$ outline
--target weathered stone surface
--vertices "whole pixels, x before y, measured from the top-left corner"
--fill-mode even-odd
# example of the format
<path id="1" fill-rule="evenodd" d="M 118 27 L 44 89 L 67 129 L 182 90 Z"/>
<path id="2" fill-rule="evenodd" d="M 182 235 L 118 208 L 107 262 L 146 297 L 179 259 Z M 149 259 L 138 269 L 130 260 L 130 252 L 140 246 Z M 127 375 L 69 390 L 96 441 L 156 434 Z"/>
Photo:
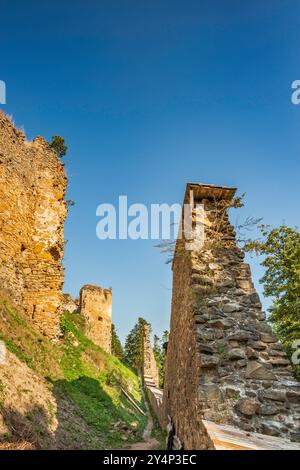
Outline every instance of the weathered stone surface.
<path id="1" fill-rule="evenodd" d="M 229 320 L 225 319 L 218 319 L 216 320 L 212 320 L 208 322 L 208 327 L 222 329 L 227 329 L 232 327 L 233 326 L 233 322 Z"/>
<path id="2" fill-rule="evenodd" d="M 226 387 L 225 390 L 225 394 L 227 398 L 233 398 L 237 399 L 240 398 L 240 389 L 231 387 Z"/>
<path id="3" fill-rule="evenodd" d="M 209 354 L 213 354 L 215 352 L 215 348 L 214 346 L 206 343 L 198 343 L 198 347 L 200 352 L 208 353 Z"/>
<path id="4" fill-rule="evenodd" d="M 266 319 L 266 315 L 265 312 L 259 312 L 257 315 L 258 320 L 263 321 L 267 320 Z"/>
<path id="5" fill-rule="evenodd" d="M 269 324 L 265 322 L 261 322 L 258 328 L 261 333 L 265 333 L 269 335 L 274 336 L 272 333 L 272 329 Z M 276 340 L 277 342 L 277 337 Z"/>
<path id="6" fill-rule="evenodd" d="M 197 284 L 199 283 L 205 286 L 209 286 L 213 284 L 213 282 L 212 278 L 206 275 L 195 273 L 193 273 L 191 277 L 192 283 Z"/>
<path id="7" fill-rule="evenodd" d="M 170 341 L 168 349 L 165 378 L 165 411 L 176 425 L 176 431 L 185 449 L 195 449 L 208 448 L 205 433 L 201 427 L 201 417 L 214 422 L 233 423 L 241 429 L 260 433 L 265 431 L 269 434 L 289 436 L 297 432 L 299 425 L 297 416 L 299 415 L 298 395 L 290 394 L 285 401 L 271 399 L 272 390 L 298 391 L 293 380 L 287 359 L 282 351 L 282 347 L 266 322 L 259 298 L 253 287 L 249 266 L 243 262 L 243 256 L 236 245 L 225 208 L 228 204 L 227 195 L 233 193 L 231 189 L 197 186 L 194 212 L 199 202 L 204 204 L 204 218 L 209 220 L 209 225 L 205 225 L 205 245 L 181 255 L 185 242 L 178 240 L 173 266 L 173 291 Z M 207 288 L 208 280 L 202 279 L 206 285 L 195 284 L 195 280 L 202 283 L 201 276 L 190 278 L 197 269 L 199 273 L 205 273 L 214 280 L 209 292 Z M 205 321 L 195 318 L 195 307 L 207 314 Z M 188 185 L 186 196 L 187 201 L 191 189 Z M 204 399 L 207 392 L 212 400 Z M 214 248 L 215 237 L 218 246 Z M 195 386 L 195 376 L 199 381 Z M 193 305 L 192 313 L 189 305 Z"/>
<path id="8" fill-rule="evenodd" d="M 201 364 L 203 368 L 212 368 L 216 367 L 219 363 L 220 361 L 218 357 L 213 356 L 209 355 L 201 354 Z"/>
<path id="9" fill-rule="evenodd" d="M 206 400 L 209 401 L 214 401 L 221 400 L 222 398 L 222 393 L 220 387 L 214 384 L 202 384 L 200 387 L 200 394 L 201 398 Z"/>
<path id="10" fill-rule="evenodd" d="M 198 327 L 196 331 L 196 333 L 198 341 L 203 342 L 208 341 L 212 341 L 216 339 L 216 332 L 213 330 L 202 330 L 202 329 Z"/>
<path id="11" fill-rule="evenodd" d="M 78 311 L 79 307 L 79 301 L 77 300 L 73 300 L 71 296 L 68 294 L 63 294 L 62 299 L 61 310 L 63 311 L 67 311 L 71 313 L 74 313 Z"/>
<path id="12" fill-rule="evenodd" d="M 286 353 L 284 351 L 280 350 L 269 349 L 268 352 L 269 356 L 273 356 L 278 357 L 278 356 L 282 357 L 286 357 Z"/>
<path id="13" fill-rule="evenodd" d="M 151 343 L 150 334 L 150 327 L 147 325 L 144 326 L 143 343 L 142 347 L 143 355 L 143 373 L 144 383 L 147 385 L 153 385 L 158 388 L 159 386 L 159 374 L 157 365 L 155 357 L 153 351 Z"/>
<path id="14" fill-rule="evenodd" d="M 256 350 L 260 350 L 259 351 L 267 349 L 266 348 L 266 344 L 262 343 L 264 342 L 258 341 L 252 341 L 252 340 L 248 342 L 248 345 L 252 348 Z"/>
<path id="15" fill-rule="evenodd" d="M 211 288 L 209 288 L 211 287 L 206 285 L 202 286 L 198 285 L 199 284 L 194 284 L 192 287 L 193 293 L 200 296 L 204 295 L 209 293 Z"/>
<path id="16" fill-rule="evenodd" d="M 277 337 L 271 334 L 265 333 L 261 333 L 260 336 L 260 340 L 265 343 L 276 343 L 278 341 Z"/>
<path id="17" fill-rule="evenodd" d="M 247 368 L 245 374 L 246 378 L 250 379 L 267 380 L 274 380 L 277 378 L 276 377 L 270 369 L 268 369 L 262 364 L 256 361 L 252 361 L 248 363 Z"/>
<path id="18" fill-rule="evenodd" d="M 246 279 L 238 279 L 237 282 L 238 287 L 246 291 L 251 291 L 253 288 L 253 284 L 250 280 Z"/>
<path id="19" fill-rule="evenodd" d="M 229 359 L 234 360 L 244 359 L 246 356 L 245 351 L 243 349 L 239 348 L 234 348 L 229 351 L 228 354 Z"/>
<path id="20" fill-rule="evenodd" d="M 247 364 L 247 360 L 245 359 L 241 359 L 236 361 L 236 365 L 240 368 L 245 367 Z"/>
<path id="21" fill-rule="evenodd" d="M 239 400 L 236 406 L 237 407 L 238 411 L 247 416 L 251 416 L 257 414 L 259 410 L 259 403 L 254 399 L 248 398 L 244 398 L 240 400 Z"/>
<path id="22" fill-rule="evenodd" d="M 261 304 L 260 299 L 257 293 L 255 293 L 257 292 L 253 293 L 250 295 L 250 299 L 253 304 L 256 304 L 260 306 L 261 308 Z"/>
<path id="23" fill-rule="evenodd" d="M 287 390 L 287 399 L 292 402 L 295 403 L 299 403 L 300 405 L 300 393 L 293 390 Z"/>
<path id="24" fill-rule="evenodd" d="M 249 360 L 250 359 L 256 359 L 258 358 L 258 354 L 255 350 L 250 347 L 247 347 L 246 350 L 246 354 Z"/>
<path id="25" fill-rule="evenodd" d="M 245 331 L 241 330 L 237 332 L 228 336 L 228 340 L 235 340 L 241 342 L 245 342 L 252 338 L 252 334 L 248 331 Z"/>
<path id="26" fill-rule="evenodd" d="M 282 390 L 267 389 L 269 390 L 263 390 L 263 397 L 271 400 L 284 402 L 285 401 L 287 396 L 286 391 Z"/>
<path id="27" fill-rule="evenodd" d="M 31 142 L 26 141 L 24 133 L 16 128 L 4 114 L 0 111 L 0 271 L 1 288 L 6 290 L 19 306 L 24 308 L 31 320 L 42 332 L 50 337 L 59 336 L 59 317 L 62 298 L 62 289 L 64 274 L 62 263 L 64 248 L 64 222 L 67 212 L 65 197 L 67 181 L 62 163 L 44 138 L 38 137 Z"/>
<path id="28" fill-rule="evenodd" d="M 85 317 L 86 331 L 86 335 L 96 344 L 102 347 L 105 351 L 110 352 L 111 350 L 111 335 L 112 313 L 112 291 L 109 289 L 102 289 L 101 287 L 90 285 L 84 285 L 80 291 L 80 313 Z"/>
<path id="29" fill-rule="evenodd" d="M 261 405 L 260 405 L 258 413 L 261 415 L 267 416 L 276 415 L 280 410 L 276 405 L 272 404 L 263 404 Z"/>
<path id="30" fill-rule="evenodd" d="M 226 313 L 230 313 L 235 312 L 242 310 L 242 308 L 240 304 L 236 302 L 232 302 L 234 303 L 229 303 L 224 305 L 223 307 L 223 311 Z"/>
<path id="31" fill-rule="evenodd" d="M 287 431 L 287 428 L 283 426 L 279 423 L 275 421 L 271 421 L 273 422 L 263 422 L 261 427 L 262 431 L 262 433 L 271 436 L 280 436 L 285 431 Z"/>
<path id="32" fill-rule="evenodd" d="M 209 320 L 209 316 L 207 315 L 195 314 L 194 316 L 194 320 L 196 324 L 202 324 L 208 321 Z"/>
<path id="33" fill-rule="evenodd" d="M 269 363 L 275 366 L 286 366 L 290 365 L 290 361 L 286 358 L 285 359 L 281 357 L 275 358 L 271 357 L 268 362 Z"/>

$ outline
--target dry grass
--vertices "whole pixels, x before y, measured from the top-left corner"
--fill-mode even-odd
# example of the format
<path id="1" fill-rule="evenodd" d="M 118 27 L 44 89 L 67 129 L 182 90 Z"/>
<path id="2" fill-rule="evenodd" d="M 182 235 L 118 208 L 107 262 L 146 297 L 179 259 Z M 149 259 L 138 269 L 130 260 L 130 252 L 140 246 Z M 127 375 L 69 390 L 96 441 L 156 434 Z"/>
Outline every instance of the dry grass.
<path id="1" fill-rule="evenodd" d="M 32 443 L 24 441 L 22 442 L 16 442 L 8 443 L 10 442 L 0 443 L 0 451 L 4 450 L 35 450 L 35 449 Z"/>

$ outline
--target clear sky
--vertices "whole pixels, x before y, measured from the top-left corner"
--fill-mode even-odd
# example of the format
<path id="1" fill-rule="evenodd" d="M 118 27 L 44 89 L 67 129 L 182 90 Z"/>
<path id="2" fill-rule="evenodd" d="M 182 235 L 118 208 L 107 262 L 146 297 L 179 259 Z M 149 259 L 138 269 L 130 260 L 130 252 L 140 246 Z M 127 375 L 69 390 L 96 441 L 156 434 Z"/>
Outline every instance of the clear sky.
<path id="1" fill-rule="evenodd" d="M 300 78 L 300 2 L 296 0 L 253 0 L 249 2 L 238 0 L 35 0 L 0 0 L 1 44 L 0 78 L 7 84 L 7 104 L 1 108 L 13 116 L 17 126 L 24 126 L 28 139 L 40 134 L 49 139 L 56 134 L 64 136 L 70 150 L 65 160 L 69 183 L 68 198 L 75 201 L 66 224 L 67 248 L 65 258 L 66 274 L 65 291 L 77 296 L 81 284 L 90 283 L 113 288 L 113 318 L 123 339 L 140 314 L 151 322 L 158 335 L 169 326 L 171 287 L 171 271 L 152 241 L 101 241 L 96 238 L 96 206 L 104 202 L 116 204 L 119 195 L 127 195 L 129 203 L 181 203 L 187 181 L 236 186 L 247 193 L 246 206 L 240 213 L 240 220 L 248 216 L 264 217 L 265 223 L 299 225 L 299 140 L 300 106 L 291 105 L 291 82 Z M 254 259 L 251 264 L 257 286 L 261 271 Z"/>

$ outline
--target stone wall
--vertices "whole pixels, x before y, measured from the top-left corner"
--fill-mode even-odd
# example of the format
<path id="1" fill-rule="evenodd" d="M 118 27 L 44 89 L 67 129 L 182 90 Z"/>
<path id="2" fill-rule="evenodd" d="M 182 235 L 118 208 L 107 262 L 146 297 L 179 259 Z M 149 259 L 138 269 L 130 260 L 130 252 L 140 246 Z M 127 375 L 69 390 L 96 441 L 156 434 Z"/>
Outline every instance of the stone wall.
<path id="1" fill-rule="evenodd" d="M 169 415 L 174 425 L 175 431 L 185 449 L 198 449 L 209 448 L 209 442 L 201 419 L 233 425 L 243 430 L 292 439 L 299 439 L 300 409 L 300 384 L 293 377 L 290 364 L 280 344 L 267 323 L 259 298 L 253 286 L 249 265 L 245 263 L 242 251 L 237 247 L 235 233 L 229 222 L 227 209 L 235 193 L 234 189 L 191 184 L 187 186 L 185 203 L 192 189 L 194 197 L 194 204 L 204 204 L 204 218 L 201 214 L 205 230 L 205 243 L 203 248 L 187 251 L 184 240 L 178 240 L 173 265 L 173 290 L 171 326 L 167 357 L 164 394 L 164 405 L 165 415 Z M 193 220 L 199 219 L 200 215 L 194 207 Z"/>
<path id="2" fill-rule="evenodd" d="M 202 423 L 202 407 L 199 398 L 199 388 L 200 366 L 197 343 L 197 332 L 195 326 L 193 304 L 191 292 L 191 277 L 192 273 L 191 260 L 189 254 L 184 252 L 183 242 L 178 242 L 177 249 L 182 254 L 174 257 L 173 268 L 172 312 L 171 317 L 170 331 L 165 369 L 163 406 L 166 423 L 170 420 L 174 428 L 174 432 L 180 439 L 186 449 L 205 449 L 210 448 L 210 441 L 206 436 L 206 432 Z"/>
<path id="3" fill-rule="evenodd" d="M 151 343 L 150 336 L 150 327 L 147 325 L 144 326 L 143 349 L 143 375 L 144 381 L 146 385 L 152 385 L 159 388 L 159 374 L 157 364 L 154 355 Z"/>
<path id="4" fill-rule="evenodd" d="M 112 291 L 109 289 L 103 289 L 99 287 L 90 285 L 84 285 L 80 291 L 80 313 L 84 316 L 86 324 L 86 335 L 96 344 L 102 347 L 106 351 L 110 353 L 111 351 L 111 335 L 112 313 Z"/>
<path id="5" fill-rule="evenodd" d="M 73 299 L 70 294 L 64 293 L 62 296 L 62 301 L 61 310 L 63 311 L 67 311 L 71 313 L 78 313 L 79 311 L 79 299 Z"/>
<path id="6" fill-rule="evenodd" d="M 67 182 L 63 166 L 56 154 L 42 137 L 38 137 L 31 142 L 26 141 L 24 133 L 18 130 L 4 114 L 0 111 L 0 288 L 5 289 L 19 306 L 23 306 L 32 320 L 44 334 L 54 337 L 59 333 L 59 311 L 64 273 L 62 263 L 64 248 L 64 222 L 67 212 L 64 198 Z"/>
<path id="7" fill-rule="evenodd" d="M 155 387 L 147 386 L 146 389 L 147 397 L 148 399 L 153 412 L 155 414 L 162 429 L 166 429 L 166 422 L 164 414 L 163 405 L 163 390 L 160 389 Z"/>

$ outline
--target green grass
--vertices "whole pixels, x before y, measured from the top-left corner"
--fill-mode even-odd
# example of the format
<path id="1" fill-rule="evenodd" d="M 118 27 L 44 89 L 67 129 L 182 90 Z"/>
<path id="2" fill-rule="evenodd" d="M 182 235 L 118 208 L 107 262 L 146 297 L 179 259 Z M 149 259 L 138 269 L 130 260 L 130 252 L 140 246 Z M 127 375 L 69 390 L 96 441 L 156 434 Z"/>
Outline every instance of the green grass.
<path id="1" fill-rule="evenodd" d="M 120 432 L 115 430 L 113 425 L 120 420 L 125 423 L 129 429 L 139 429 L 134 438 L 129 437 L 127 442 L 135 440 L 141 436 L 146 420 L 130 405 L 123 395 L 121 389 L 124 388 L 139 405 L 143 407 L 139 380 L 137 376 L 116 358 L 105 352 L 86 337 L 83 332 L 84 327 L 82 319 L 79 315 L 74 315 L 66 312 L 62 317 L 61 324 L 65 337 L 62 347 L 61 367 L 64 374 L 65 380 L 60 382 L 63 392 L 69 396 L 79 407 L 87 423 L 92 426 L 102 435 L 102 439 L 107 447 L 125 444 L 120 437 Z"/>
<path id="2" fill-rule="evenodd" d="M 128 443 L 140 440 L 146 423 L 146 418 L 139 413 L 127 400 L 122 393 L 122 388 L 126 390 L 139 406 L 144 408 L 140 382 L 136 374 L 117 359 L 104 351 L 87 338 L 84 333 L 84 319 L 79 315 L 66 312 L 61 316 L 61 329 L 63 333 L 63 339 L 57 343 L 53 343 L 35 330 L 25 316 L 12 307 L 7 300 L 0 299 L 0 337 L 6 344 L 9 351 L 13 353 L 24 363 L 41 376 L 46 378 L 58 404 L 58 411 L 52 409 L 48 410 L 52 415 L 56 413 L 59 421 L 59 404 L 62 399 L 69 400 L 79 416 L 83 418 L 89 429 L 90 437 L 82 434 L 82 440 L 86 448 L 104 448 L 109 449 L 127 447 Z M 65 432 L 69 434 L 69 438 L 72 444 L 72 429 L 65 428 Z"/>

